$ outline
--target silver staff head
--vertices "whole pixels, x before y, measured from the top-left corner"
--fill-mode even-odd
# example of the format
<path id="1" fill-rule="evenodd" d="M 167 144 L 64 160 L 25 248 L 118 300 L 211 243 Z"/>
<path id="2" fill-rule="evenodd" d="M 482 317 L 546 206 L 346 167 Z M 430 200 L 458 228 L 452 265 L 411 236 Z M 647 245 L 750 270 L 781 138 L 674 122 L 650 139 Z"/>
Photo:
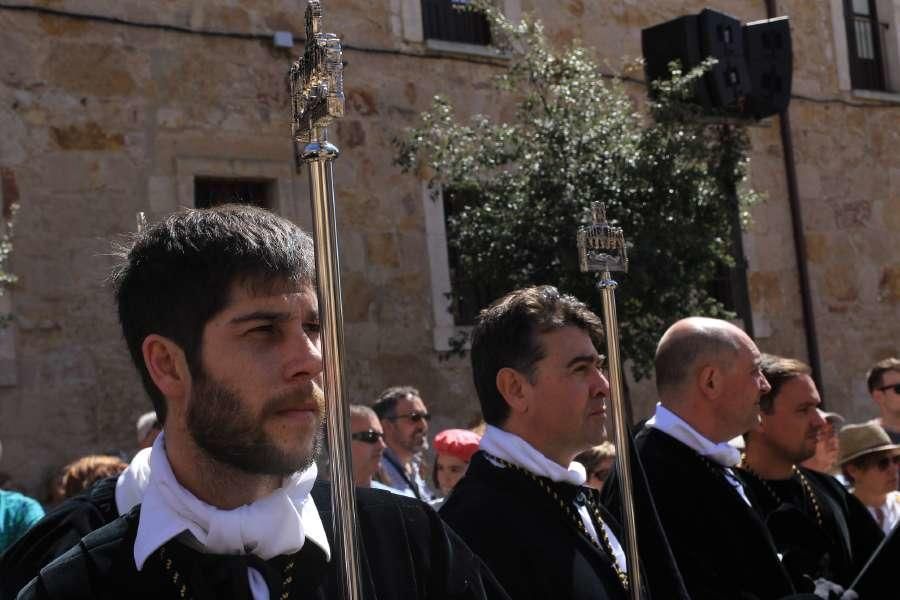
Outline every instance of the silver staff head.
<path id="1" fill-rule="evenodd" d="M 580 227 L 577 233 L 580 269 L 583 272 L 627 272 L 628 262 L 623 232 L 621 228 L 611 226 L 607 223 L 605 205 L 601 202 L 593 202 L 592 207 L 592 224 Z"/>
<path id="2" fill-rule="evenodd" d="M 322 8 L 320 0 L 309 0 L 305 13 L 306 25 L 306 41 L 303 55 L 292 65 L 288 74 L 288 82 L 291 104 L 292 132 L 296 142 L 302 144 L 315 139 L 317 131 L 324 128 L 344 114 L 343 67 L 341 41 L 335 34 L 322 32 Z"/>

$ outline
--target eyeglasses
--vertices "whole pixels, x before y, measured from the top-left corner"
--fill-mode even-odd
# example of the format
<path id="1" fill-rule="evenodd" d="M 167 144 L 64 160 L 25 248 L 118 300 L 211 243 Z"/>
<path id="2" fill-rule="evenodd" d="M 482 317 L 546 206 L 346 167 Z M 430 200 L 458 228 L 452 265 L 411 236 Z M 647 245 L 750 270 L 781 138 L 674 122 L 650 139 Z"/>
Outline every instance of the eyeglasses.
<path id="1" fill-rule="evenodd" d="M 896 383 L 898 384 L 893 384 L 877 388 L 880 391 L 884 391 L 890 389 L 892 390 L 894 394 L 900 395 L 900 383 Z"/>
<path id="2" fill-rule="evenodd" d="M 900 456 L 885 456 L 871 462 L 872 465 L 878 468 L 878 470 L 883 471 L 887 470 L 890 466 L 895 465 L 900 465 Z"/>
<path id="3" fill-rule="evenodd" d="M 351 435 L 351 439 L 368 444 L 375 444 L 384 437 L 384 433 L 370 429 L 369 430 L 353 433 Z"/>
<path id="4" fill-rule="evenodd" d="M 386 417 L 387 420 L 391 420 L 408 419 L 414 423 L 418 423 L 424 420 L 426 422 L 431 422 L 432 416 L 430 413 L 424 412 L 413 411 L 409 413 L 402 415 L 397 415 Z"/>

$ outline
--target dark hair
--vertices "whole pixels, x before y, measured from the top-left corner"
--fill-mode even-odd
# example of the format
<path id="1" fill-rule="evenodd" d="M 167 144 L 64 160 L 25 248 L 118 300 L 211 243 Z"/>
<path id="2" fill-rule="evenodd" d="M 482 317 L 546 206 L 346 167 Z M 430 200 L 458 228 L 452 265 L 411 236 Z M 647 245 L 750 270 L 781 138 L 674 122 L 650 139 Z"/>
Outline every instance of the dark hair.
<path id="1" fill-rule="evenodd" d="M 878 362 L 871 368 L 867 374 L 867 386 L 870 394 L 883 385 L 883 373 L 890 371 L 895 371 L 900 372 L 900 359 L 893 357 L 889 357 Z"/>
<path id="2" fill-rule="evenodd" d="M 760 397 L 760 410 L 767 414 L 771 414 L 773 410 L 773 403 L 783 385 L 788 381 L 794 378 L 811 373 L 811 368 L 801 361 L 769 354 L 761 354 L 761 370 L 772 389 Z"/>
<path id="3" fill-rule="evenodd" d="M 872 467 L 883 457 L 892 455 L 891 451 L 886 450 L 867 453 L 857 457 L 840 465 L 841 472 L 851 485 L 856 483 L 847 466 L 853 466 L 861 470 L 865 470 Z"/>
<path id="4" fill-rule="evenodd" d="M 538 335 L 569 326 L 574 326 L 586 331 L 596 347 L 600 347 L 603 333 L 602 322 L 584 303 L 572 296 L 561 294 L 554 286 L 544 285 L 514 291 L 496 301 L 478 315 L 472 334 L 471 349 L 471 360 L 474 382 L 486 423 L 497 426 L 502 425 L 509 415 L 509 406 L 498 390 L 496 384 L 496 375 L 502 368 L 512 368 L 532 379 L 534 375 L 534 365 L 546 355 Z"/>
<path id="5" fill-rule="evenodd" d="M 598 467 L 603 460 L 616 457 L 616 453 L 615 446 L 610 442 L 603 442 L 602 444 L 594 446 L 577 454 L 573 460 L 582 464 L 587 472 L 589 479 L 591 474 Z"/>
<path id="6" fill-rule="evenodd" d="M 402 399 L 409 397 L 421 397 L 419 390 L 411 386 L 395 386 L 384 389 L 373 404 L 372 408 L 380 420 L 394 416 L 397 403 Z"/>
<path id="7" fill-rule="evenodd" d="M 702 320 L 694 320 L 689 330 L 672 337 L 663 336 L 655 355 L 654 367 L 657 391 L 661 396 L 665 390 L 677 388 L 683 384 L 701 357 L 716 356 L 726 352 L 729 356 L 735 356 L 740 347 L 735 334 L 717 323 L 704 324 Z"/>
<path id="8" fill-rule="evenodd" d="M 166 423 L 166 400 L 151 379 L 143 358 L 142 343 L 149 334 L 157 334 L 171 339 L 183 350 L 192 373 L 202 373 L 200 362 L 202 333 L 207 322 L 227 305 L 232 287 L 238 283 L 254 290 L 266 291 L 288 283 L 296 286 L 315 285 L 313 244 L 309 235 L 289 221 L 261 208 L 245 205 L 222 205 L 213 208 L 182 210 L 136 234 L 131 244 L 116 252 L 124 262 L 114 270 L 111 277 L 124 338 L 161 423 Z"/>
<path id="9" fill-rule="evenodd" d="M 81 458 L 63 467 L 59 481 L 59 488 L 57 492 L 59 499 L 74 497 L 90 487 L 97 481 L 106 477 L 117 476 L 127 468 L 128 464 L 118 457 L 105 455 L 90 455 Z"/>

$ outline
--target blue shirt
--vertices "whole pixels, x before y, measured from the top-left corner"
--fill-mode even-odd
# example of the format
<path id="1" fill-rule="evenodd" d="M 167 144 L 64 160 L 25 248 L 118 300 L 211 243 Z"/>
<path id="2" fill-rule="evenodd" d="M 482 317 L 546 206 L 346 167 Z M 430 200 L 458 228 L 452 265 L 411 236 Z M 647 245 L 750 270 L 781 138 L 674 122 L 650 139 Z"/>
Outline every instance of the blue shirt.
<path id="1" fill-rule="evenodd" d="M 16 492 L 0 490 L 0 553 L 9 547 L 33 525 L 44 516 L 44 511 L 41 505 L 35 500 Z"/>

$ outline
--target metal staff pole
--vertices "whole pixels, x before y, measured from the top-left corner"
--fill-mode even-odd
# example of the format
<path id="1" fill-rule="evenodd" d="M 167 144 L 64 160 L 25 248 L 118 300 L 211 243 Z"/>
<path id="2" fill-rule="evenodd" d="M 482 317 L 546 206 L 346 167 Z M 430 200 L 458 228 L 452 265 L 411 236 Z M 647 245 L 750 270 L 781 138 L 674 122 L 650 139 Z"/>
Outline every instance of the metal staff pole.
<path id="1" fill-rule="evenodd" d="M 608 226 L 604 204 L 596 201 L 592 206 L 592 225 L 579 228 L 577 236 L 581 272 L 596 272 L 600 274 L 597 286 L 601 293 L 603 308 L 603 317 L 606 335 L 610 382 L 611 401 L 619 480 L 625 532 L 629 595 L 632 600 L 640 600 L 641 580 L 634 508 L 632 474 L 630 455 L 630 439 L 627 428 L 622 381 L 622 375 L 615 298 L 616 281 L 611 278 L 611 271 L 627 272 L 628 261 L 622 228 Z"/>
<path id="2" fill-rule="evenodd" d="M 319 308 L 323 334 L 324 386 L 332 491 L 332 504 L 335 544 L 334 555 L 337 562 L 340 597 L 349 600 L 359 600 L 362 595 L 359 570 L 359 550 L 353 489 L 347 414 L 343 378 L 343 343 L 341 289 L 333 178 L 333 162 L 339 154 L 338 148 L 327 141 L 327 126 L 344 114 L 342 72 L 343 67 L 341 44 L 336 35 L 322 32 L 322 8 L 320 0 L 309 0 L 306 9 L 306 42 L 303 55 L 292 66 L 288 75 L 292 108 L 292 130 L 297 171 L 302 172 L 304 163 L 309 168 L 311 201 L 313 216 Z"/>

